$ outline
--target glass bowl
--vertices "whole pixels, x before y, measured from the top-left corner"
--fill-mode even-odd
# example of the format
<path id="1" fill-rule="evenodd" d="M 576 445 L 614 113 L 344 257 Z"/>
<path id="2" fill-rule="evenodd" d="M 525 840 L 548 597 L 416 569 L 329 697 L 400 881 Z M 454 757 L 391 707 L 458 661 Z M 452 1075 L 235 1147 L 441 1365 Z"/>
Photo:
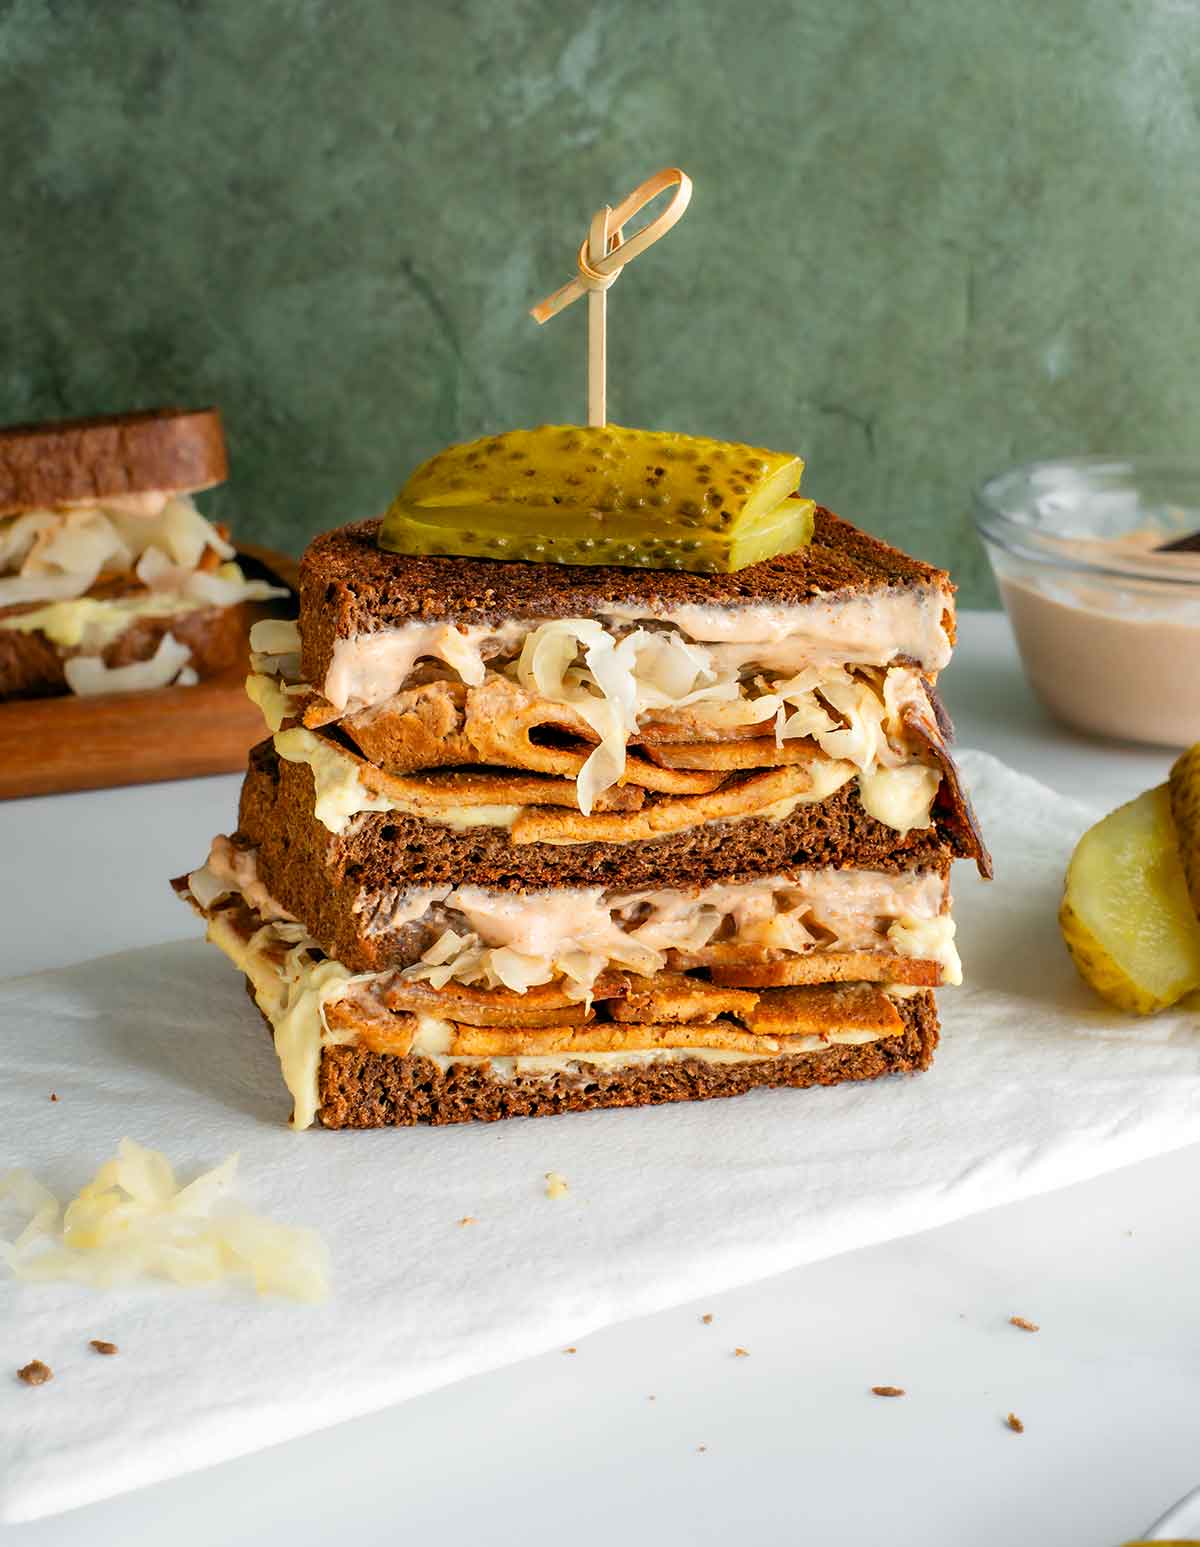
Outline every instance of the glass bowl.
<path id="1" fill-rule="evenodd" d="M 1200 459 L 1095 456 L 1027 464 L 986 480 L 975 493 L 974 512 L 1031 685 L 1050 710 L 1066 724 L 1097 736 L 1179 747 L 1200 741 L 1200 551 L 1155 552 L 1162 545 L 1200 532 Z"/>

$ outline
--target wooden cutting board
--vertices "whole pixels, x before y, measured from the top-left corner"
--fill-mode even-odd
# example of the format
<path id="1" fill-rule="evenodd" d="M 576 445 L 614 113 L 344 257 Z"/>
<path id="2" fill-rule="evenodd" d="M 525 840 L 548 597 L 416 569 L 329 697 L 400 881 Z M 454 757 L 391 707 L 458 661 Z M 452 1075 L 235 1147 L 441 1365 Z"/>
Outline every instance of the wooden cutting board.
<path id="1" fill-rule="evenodd" d="M 248 659 L 224 673 L 189 687 L 168 687 L 137 693 L 83 697 L 74 696 L 0 703 L 0 799 L 143 783 L 244 770 L 248 750 L 266 734 L 261 712 L 244 694 Z M 238 554 L 246 571 L 295 588 L 299 577 L 296 561 L 270 550 L 239 543 Z M 250 622 L 263 616 L 294 616 L 296 603 L 281 599 L 279 603 L 248 606 L 246 610 Z"/>

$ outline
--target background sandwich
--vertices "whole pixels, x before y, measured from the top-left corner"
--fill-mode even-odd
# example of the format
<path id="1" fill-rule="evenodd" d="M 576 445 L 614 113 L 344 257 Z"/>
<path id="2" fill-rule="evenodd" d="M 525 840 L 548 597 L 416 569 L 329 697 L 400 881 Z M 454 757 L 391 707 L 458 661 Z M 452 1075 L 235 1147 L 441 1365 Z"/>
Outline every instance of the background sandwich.
<path id="1" fill-rule="evenodd" d="M 0 700 L 121 692 L 194 682 L 234 665 L 245 646 L 244 603 L 286 595 L 286 590 L 242 573 L 226 528 L 201 516 L 191 496 L 226 479 L 228 467 L 220 416 L 216 410 L 162 409 L 89 419 L 13 426 L 0 430 Z"/>

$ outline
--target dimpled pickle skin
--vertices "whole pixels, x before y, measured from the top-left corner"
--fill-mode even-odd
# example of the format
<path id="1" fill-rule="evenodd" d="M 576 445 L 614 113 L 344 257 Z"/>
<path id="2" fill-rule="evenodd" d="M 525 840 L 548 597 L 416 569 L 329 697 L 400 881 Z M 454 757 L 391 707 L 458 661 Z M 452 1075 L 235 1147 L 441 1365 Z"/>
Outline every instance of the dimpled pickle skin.
<path id="1" fill-rule="evenodd" d="M 1200 742 L 1180 755 L 1170 771 L 1169 786 L 1172 812 L 1176 826 L 1180 856 L 1193 907 L 1200 919 Z"/>
<path id="2" fill-rule="evenodd" d="M 703 572 L 730 572 L 811 541 L 814 505 L 793 497 L 804 466 L 797 456 L 676 433 L 609 427 L 548 426 L 510 432 L 449 448 L 418 467 L 385 516 L 378 541 L 388 551 L 590 565 L 606 564 Z"/>

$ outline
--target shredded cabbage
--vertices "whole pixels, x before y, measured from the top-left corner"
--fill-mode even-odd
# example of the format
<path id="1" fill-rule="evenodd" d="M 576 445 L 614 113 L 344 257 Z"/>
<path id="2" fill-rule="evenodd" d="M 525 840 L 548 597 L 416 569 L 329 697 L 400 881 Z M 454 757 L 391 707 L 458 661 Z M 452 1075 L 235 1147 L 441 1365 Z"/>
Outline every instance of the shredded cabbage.
<path id="1" fill-rule="evenodd" d="M 51 1235 L 56 1230 L 61 1211 L 58 1201 L 26 1168 L 16 1168 L 0 1175 L 0 1199 L 11 1198 L 17 1207 L 29 1216 L 26 1224 L 12 1242 L 0 1238 L 0 1258 L 14 1268 L 21 1253 L 33 1241 L 43 1235 Z"/>
<path id="2" fill-rule="evenodd" d="M 589 815 L 598 795 L 618 782 L 624 773 L 628 738 L 636 729 L 640 715 L 651 709 L 683 708 L 709 700 L 736 699 L 739 689 L 735 676 L 719 682 L 703 647 L 688 642 L 675 634 L 634 629 L 618 641 L 596 621 L 583 619 L 566 619 L 547 622 L 527 637 L 516 667 L 519 682 L 549 700 L 573 707 L 601 740 L 577 776 L 579 810 Z M 574 664 L 582 649 L 584 665 Z"/>
<path id="3" fill-rule="evenodd" d="M 57 1244 L 38 1250 L 42 1237 L 56 1235 L 60 1209 L 57 1199 L 25 1169 L 0 1175 L 0 1198 L 8 1194 L 31 1218 L 16 1240 L 0 1243 L 0 1255 L 17 1278 L 29 1281 L 69 1280 L 101 1289 L 145 1277 L 163 1278 L 183 1286 L 247 1278 L 260 1295 L 278 1294 L 313 1303 L 328 1295 L 328 1254 L 320 1238 L 310 1229 L 287 1226 L 253 1215 L 228 1199 L 237 1170 L 237 1155 L 230 1155 L 218 1166 L 180 1188 L 167 1156 L 123 1138 L 116 1157 L 107 1161 L 66 1207 Z"/>
<path id="4" fill-rule="evenodd" d="M 175 495 L 154 515 L 101 506 L 58 511 L 33 511 L 0 524 L 0 606 L 37 601 L 61 601 L 84 596 L 103 571 L 132 571 L 150 590 L 176 592 L 209 604 L 228 605 L 237 601 L 287 595 L 286 590 L 260 581 L 247 581 L 233 560 L 236 551 L 185 495 Z M 215 574 L 197 569 L 209 549 L 223 561 Z"/>
<path id="5" fill-rule="evenodd" d="M 593 619 L 561 619 L 546 623 L 527 636 L 515 670 L 521 685 L 546 699 L 572 707 L 601 739 L 577 777 L 579 809 L 589 815 L 597 796 L 620 780 L 625 771 L 626 745 L 645 713 L 690 711 L 693 719 L 718 730 L 759 724 L 781 744 L 789 738 L 812 738 L 830 758 L 851 761 L 859 770 L 902 764 L 909 757 L 900 709 L 924 690 L 918 671 L 897 667 L 884 674 L 882 690 L 873 675 L 861 675 L 840 667 L 808 668 L 776 682 L 758 674 L 746 680 L 737 668 L 717 666 L 712 650 L 673 633 L 634 629 L 618 640 Z"/>
<path id="6" fill-rule="evenodd" d="M 938 919 L 945 889 L 941 878 L 909 875 L 892 878 L 868 873 L 832 872 L 743 883 L 729 882 L 693 890 L 659 889 L 612 895 L 597 887 L 517 898 L 466 885 L 441 899 L 454 920 L 402 976 L 441 988 L 451 981 L 524 993 L 531 987 L 562 978 L 570 998 L 586 1001 L 600 972 L 613 965 L 647 976 L 663 969 L 670 950 L 699 951 L 715 939 L 797 952 L 831 941 L 841 949 L 878 948 L 881 929 L 900 916 L 930 924 Z"/>
<path id="7" fill-rule="evenodd" d="M 249 636 L 251 650 L 257 654 L 272 657 L 286 657 L 293 654 L 298 656 L 301 648 L 298 620 L 292 619 L 285 620 L 268 618 L 256 621 L 251 628 Z"/>
<path id="8" fill-rule="evenodd" d="M 263 677 L 277 676 L 283 679 L 285 691 L 309 692 L 308 685 L 299 681 L 301 674 L 301 642 L 297 619 L 284 620 L 269 618 L 259 620 L 252 625 L 249 636 L 252 672 Z"/>
<path id="9" fill-rule="evenodd" d="M 161 638 L 153 656 L 148 659 L 118 667 L 108 667 L 99 656 L 76 656 L 65 660 L 63 667 L 68 685 L 74 693 L 81 696 L 138 691 L 165 686 L 176 680 L 190 660 L 190 650 L 167 631 Z"/>

